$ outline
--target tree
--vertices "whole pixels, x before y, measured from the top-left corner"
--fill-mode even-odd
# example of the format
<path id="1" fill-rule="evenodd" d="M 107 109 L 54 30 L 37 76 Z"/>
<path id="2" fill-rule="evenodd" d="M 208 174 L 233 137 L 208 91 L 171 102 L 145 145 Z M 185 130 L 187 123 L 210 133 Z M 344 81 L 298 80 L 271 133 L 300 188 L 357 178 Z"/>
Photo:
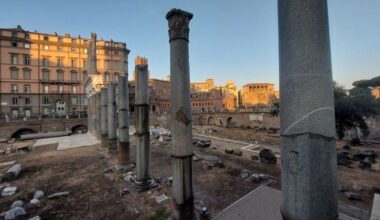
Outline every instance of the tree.
<path id="1" fill-rule="evenodd" d="M 362 132 L 364 136 L 368 136 L 369 130 L 365 120 L 366 117 L 373 115 L 377 113 L 376 105 L 377 106 L 376 101 L 368 88 L 362 87 L 355 87 L 349 91 L 343 87 L 335 83 L 334 89 L 335 103 L 335 108 L 336 126 L 337 134 L 340 139 L 344 137 L 344 131 L 353 128 L 359 128 Z"/>

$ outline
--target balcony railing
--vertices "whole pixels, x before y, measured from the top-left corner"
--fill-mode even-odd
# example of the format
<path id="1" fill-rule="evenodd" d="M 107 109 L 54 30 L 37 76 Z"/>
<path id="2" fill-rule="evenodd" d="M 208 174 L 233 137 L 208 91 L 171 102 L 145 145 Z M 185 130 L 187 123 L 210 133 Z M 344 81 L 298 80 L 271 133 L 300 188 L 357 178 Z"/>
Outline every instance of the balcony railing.
<path id="1" fill-rule="evenodd" d="M 55 80 L 45 79 L 41 79 L 40 81 L 41 83 L 50 84 L 79 84 L 82 82 L 79 80 Z"/>

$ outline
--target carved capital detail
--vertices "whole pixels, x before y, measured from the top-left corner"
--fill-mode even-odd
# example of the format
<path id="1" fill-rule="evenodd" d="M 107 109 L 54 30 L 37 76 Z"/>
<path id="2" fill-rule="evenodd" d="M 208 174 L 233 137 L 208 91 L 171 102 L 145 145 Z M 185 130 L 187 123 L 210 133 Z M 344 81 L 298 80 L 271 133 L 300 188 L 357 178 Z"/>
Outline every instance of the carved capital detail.
<path id="1" fill-rule="evenodd" d="M 167 13 L 166 18 L 168 20 L 169 28 L 169 41 L 171 41 L 177 39 L 183 39 L 187 41 L 189 40 L 189 23 L 193 16 L 191 13 L 177 9 L 172 9 Z"/>

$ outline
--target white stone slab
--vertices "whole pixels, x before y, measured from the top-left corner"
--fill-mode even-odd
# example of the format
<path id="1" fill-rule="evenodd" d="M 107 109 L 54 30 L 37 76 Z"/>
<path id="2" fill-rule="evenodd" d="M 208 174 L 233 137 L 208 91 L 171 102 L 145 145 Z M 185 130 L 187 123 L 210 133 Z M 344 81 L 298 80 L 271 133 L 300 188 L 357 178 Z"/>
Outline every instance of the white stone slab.
<path id="1" fill-rule="evenodd" d="M 44 145 L 54 144 L 58 144 L 57 150 L 63 150 L 80 147 L 95 145 L 100 143 L 94 135 L 90 133 L 86 133 L 84 134 L 76 134 L 74 135 L 61 137 L 47 138 L 37 140 L 33 146 L 33 147 L 46 146 Z"/>
<path id="2" fill-rule="evenodd" d="M 380 220 L 380 194 L 375 194 L 374 196 L 373 205 L 372 209 L 371 216 L 370 220 Z"/>

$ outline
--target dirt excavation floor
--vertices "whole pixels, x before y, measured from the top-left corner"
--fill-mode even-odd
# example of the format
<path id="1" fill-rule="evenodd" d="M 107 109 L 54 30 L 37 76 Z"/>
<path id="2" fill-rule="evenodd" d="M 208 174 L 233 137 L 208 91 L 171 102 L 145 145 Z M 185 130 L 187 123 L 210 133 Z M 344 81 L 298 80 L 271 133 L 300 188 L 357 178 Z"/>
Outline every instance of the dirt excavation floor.
<path id="1" fill-rule="evenodd" d="M 171 190 L 169 178 L 171 176 L 170 141 L 153 140 L 151 145 L 152 155 L 152 174 L 161 180 L 157 188 L 140 194 L 134 189 L 133 183 L 123 180 L 128 171 L 136 171 L 132 169 L 120 169 L 117 165 L 117 158 L 108 156 L 107 151 L 96 146 L 80 147 L 57 152 L 55 144 L 36 148 L 29 152 L 10 153 L 0 155 L 0 174 L 4 173 L 11 165 L 1 165 L 2 162 L 14 161 L 21 164 L 23 169 L 19 177 L 15 180 L 8 182 L 11 186 L 17 186 L 16 194 L 9 196 L 0 196 L 0 213 L 7 211 L 13 202 L 17 200 L 23 200 L 26 204 L 31 200 L 36 190 L 41 190 L 46 194 L 40 206 L 26 209 L 28 218 L 38 215 L 43 219 L 166 219 L 170 211 L 171 201 L 158 205 L 154 198 L 163 194 L 171 198 Z M 194 153 L 201 159 L 193 162 L 193 167 L 195 198 L 197 204 L 201 203 L 209 208 L 210 219 L 229 205 L 257 187 L 259 185 L 241 178 L 242 171 L 246 170 L 250 173 L 260 173 L 272 176 L 274 181 L 270 186 L 280 190 L 280 163 L 270 165 L 251 159 L 251 152 L 242 150 L 243 156 L 224 153 L 225 148 L 239 149 L 246 145 L 242 143 L 225 142 L 221 140 L 213 140 L 212 146 L 207 148 L 194 147 Z M 364 201 L 352 201 L 347 199 L 343 193 L 339 193 L 339 197 L 342 202 L 367 210 L 371 210 L 373 195 L 371 191 L 374 186 L 380 187 L 380 171 L 359 169 L 355 161 L 351 168 L 338 166 L 338 183 L 351 188 L 355 184 L 363 188 L 359 193 Z M 194 127 L 194 134 L 198 134 L 222 138 L 229 138 L 254 144 L 264 145 L 278 146 L 279 138 L 271 136 L 263 132 L 256 133 L 252 130 L 244 130 L 236 128 L 229 128 L 212 127 L 218 131 L 203 133 L 199 127 Z M 24 146 L 31 145 L 34 141 L 26 141 L 10 144 L 0 144 L 0 150 L 4 150 L 12 145 Z M 359 149 L 375 149 L 379 155 L 380 145 L 353 147 L 350 151 L 354 152 Z M 68 191 L 69 195 L 48 200 L 47 196 L 61 191 Z M 225 167 L 212 166 L 213 162 L 223 160 Z M 337 146 L 341 147 L 345 143 L 339 142 Z M 132 148 L 134 140 L 131 136 Z"/>

